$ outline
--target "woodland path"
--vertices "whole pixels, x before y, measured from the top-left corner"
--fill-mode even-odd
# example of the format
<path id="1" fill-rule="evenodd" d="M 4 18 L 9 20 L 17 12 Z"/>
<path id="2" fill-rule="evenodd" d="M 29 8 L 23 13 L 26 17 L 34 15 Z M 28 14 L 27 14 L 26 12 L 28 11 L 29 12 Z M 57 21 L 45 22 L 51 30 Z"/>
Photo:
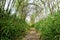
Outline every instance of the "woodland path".
<path id="1" fill-rule="evenodd" d="M 35 30 L 37 29 L 33 28 L 30 28 L 30 30 L 28 34 L 22 39 L 25 40 L 40 40 L 40 33 Z"/>

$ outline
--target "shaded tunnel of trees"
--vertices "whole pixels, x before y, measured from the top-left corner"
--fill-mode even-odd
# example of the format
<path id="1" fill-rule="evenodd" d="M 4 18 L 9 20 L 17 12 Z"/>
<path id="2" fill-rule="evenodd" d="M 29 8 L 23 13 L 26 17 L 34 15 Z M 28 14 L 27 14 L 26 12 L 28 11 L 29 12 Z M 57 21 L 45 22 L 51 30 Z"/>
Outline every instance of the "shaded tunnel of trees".
<path id="1" fill-rule="evenodd" d="M 31 30 L 35 29 L 37 32 L 38 33 L 39 31 L 40 36 L 39 34 L 40 38 L 39 40 L 60 40 L 60 0 L 0 0 L 0 39 L 3 40 L 23 40 L 24 37 L 28 34 L 30 34 L 27 32 L 30 32 L 30 28 L 34 28 Z"/>

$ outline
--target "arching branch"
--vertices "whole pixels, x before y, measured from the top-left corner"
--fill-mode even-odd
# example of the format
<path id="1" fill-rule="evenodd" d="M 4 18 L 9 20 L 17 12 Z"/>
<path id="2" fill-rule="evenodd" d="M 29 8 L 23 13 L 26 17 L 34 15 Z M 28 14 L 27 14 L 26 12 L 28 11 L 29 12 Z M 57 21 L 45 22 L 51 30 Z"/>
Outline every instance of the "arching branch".
<path id="1" fill-rule="evenodd" d="M 33 3 L 29 3 L 25 5 L 24 6 L 23 8 L 29 5 L 33 5 L 38 6 L 37 4 Z"/>

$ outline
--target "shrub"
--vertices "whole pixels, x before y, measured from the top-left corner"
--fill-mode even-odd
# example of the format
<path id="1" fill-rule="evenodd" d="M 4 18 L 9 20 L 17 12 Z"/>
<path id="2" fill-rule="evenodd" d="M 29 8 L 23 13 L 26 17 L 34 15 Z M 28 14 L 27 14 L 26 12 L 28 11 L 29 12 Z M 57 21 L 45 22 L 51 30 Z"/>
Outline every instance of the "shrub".
<path id="1" fill-rule="evenodd" d="M 40 39 L 45 40 L 59 40 L 60 38 L 60 12 L 58 12 L 52 15 L 49 15 L 48 18 L 47 18 L 43 20 L 42 20 L 34 25 L 35 28 L 40 31 L 42 38 Z"/>
<path id="2" fill-rule="evenodd" d="M 3 40 L 16 40 L 16 39 L 22 40 L 22 37 L 26 34 L 26 30 L 28 27 L 27 22 L 26 24 L 25 20 L 19 19 L 14 16 L 9 16 L 9 14 L 4 12 L 5 11 L 1 10 L 3 12 L 0 12 L 0 39 Z M 21 39 L 19 39 L 19 38 L 20 38 Z"/>

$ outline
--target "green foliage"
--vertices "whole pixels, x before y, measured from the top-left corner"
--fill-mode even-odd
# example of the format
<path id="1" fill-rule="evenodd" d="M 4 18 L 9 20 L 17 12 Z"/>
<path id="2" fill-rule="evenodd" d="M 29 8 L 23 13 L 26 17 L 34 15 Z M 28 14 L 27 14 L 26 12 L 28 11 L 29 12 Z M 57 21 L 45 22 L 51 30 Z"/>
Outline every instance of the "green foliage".
<path id="1" fill-rule="evenodd" d="M 14 16 L 10 16 L 9 13 L 8 11 L 8 13 L 3 11 L 3 10 L 0 9 L 0 39 L 3 40 L 14 40 L 18 39 L 21 40 L 22 38 L 26 33 L 26 31 L 28 27 L 27 22 L 26 24 L 25 20 L 19 19 Z"/>
<path id="2" fill-rule="evenodd" d="M 41 22 L 39 22 L 35 24 L 34 25 L 35 28 L 40 31 L 42 38 L 40 39 L 45 40 L 59 40 L 60 38 L 60 12 L 58 12 L 52 15 L 49 15 L 48 18 L 45 19 L 40 21 Z"/>

